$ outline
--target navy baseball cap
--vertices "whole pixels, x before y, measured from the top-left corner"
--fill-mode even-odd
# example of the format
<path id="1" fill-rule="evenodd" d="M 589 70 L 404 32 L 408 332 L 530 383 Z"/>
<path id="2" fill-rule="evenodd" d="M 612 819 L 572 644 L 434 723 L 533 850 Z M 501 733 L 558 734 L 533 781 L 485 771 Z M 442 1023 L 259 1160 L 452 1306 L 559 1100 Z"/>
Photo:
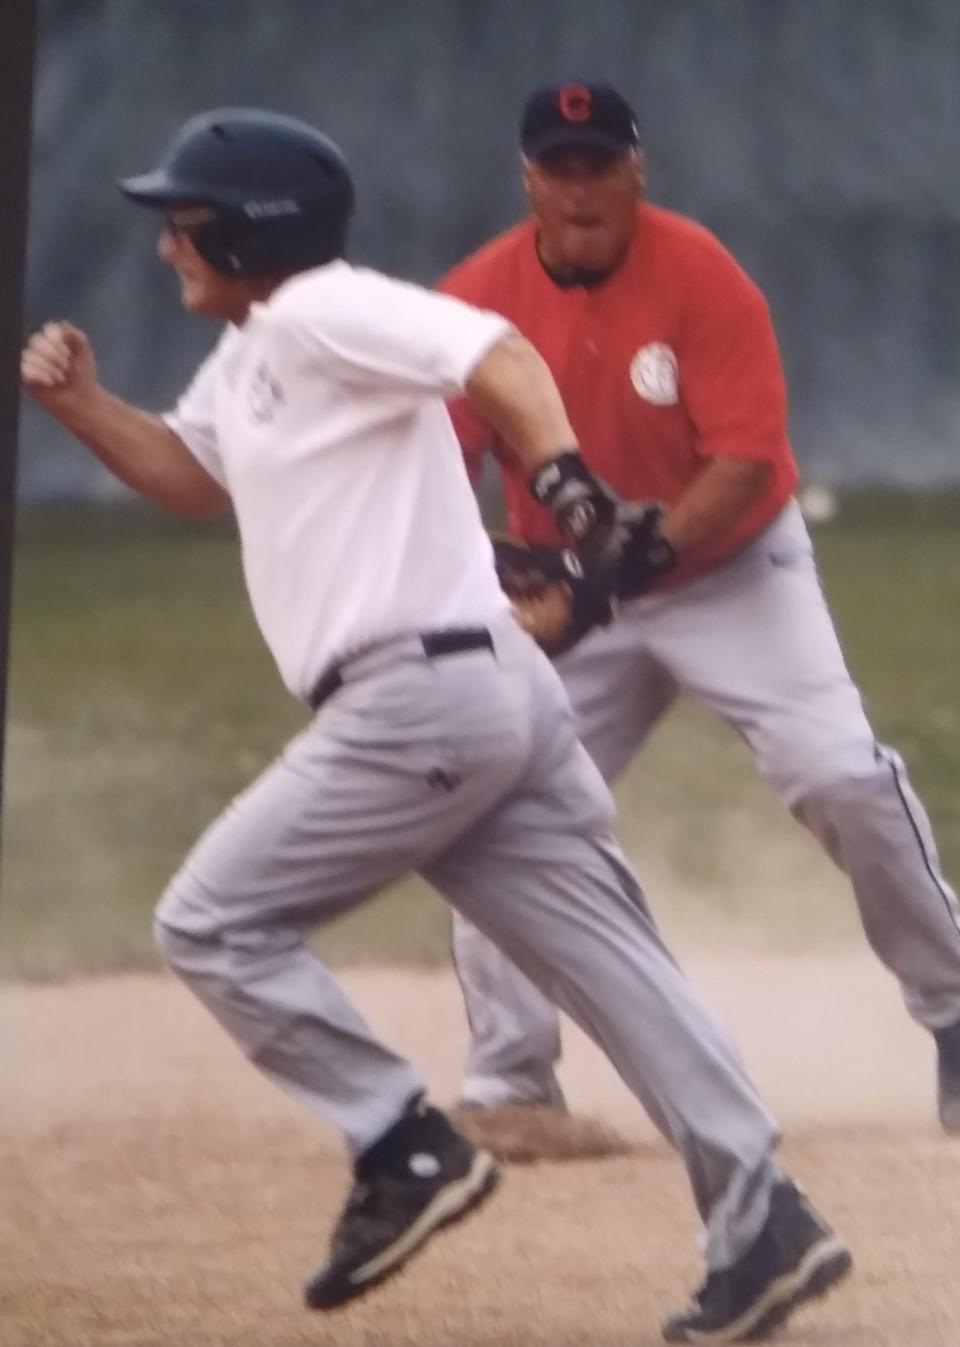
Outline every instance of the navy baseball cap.
<path id="1" fill-rule="evenodd" d="M 592 149 L 619 155 L 639 145 L 639 130 L 634 112 L 623 96 L 610 86 L 575 81 L 537 90 L 527 100 L 520 123 L 520 146 L 526 158 L 535 160 L 556 151 L 578 149 Z"/>

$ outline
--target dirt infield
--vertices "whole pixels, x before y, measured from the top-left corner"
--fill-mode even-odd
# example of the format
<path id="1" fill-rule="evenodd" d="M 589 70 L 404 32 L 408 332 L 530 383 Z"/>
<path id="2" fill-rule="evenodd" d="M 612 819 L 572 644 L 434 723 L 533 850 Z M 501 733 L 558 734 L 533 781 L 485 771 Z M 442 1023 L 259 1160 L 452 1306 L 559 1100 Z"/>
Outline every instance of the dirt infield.
<path id="1" fill-rule="evenodd" d="M 249 1068 L 185 992 L 167 979 L 131 978 L 0 991 L 0 1344 L 4 1347 L 286 1347 L 336 1343 L 338 1347 L 645 1347 L 659 1341 L 658 1323 L 699 1278 L 695 1219 L 679 1167 L 591 1045 L 571 1029 L 562 1078 L 574 1106 L 609 1119 L 637 1142 L 628 1158 L 509 1169 L 500 1194 L 484 1212 L 438 1241 L 404 1275 L 362 1304 L 325 1319 L 309 1315 L 299 1307 L 300 1280 L 318 1257 L 344 1188 L 345 1172 L 336 1140 Z M 690 969 L 740 1039 L 751 1068 L 785 1127 L 787 1161 L 851 1242 L 858 1261 L 856 1276 L 830 1300 L 798 1317 L 782 1340 L 794 1347 L 955 1347 L 960 1339 L 960 1144 L 941 1137 L 933 1123 L 932 1046 L 903 1013 L 893 984 L 866 954 L 828 959 L 690 959 Z M 453 1098 L 464 1034 L 457 990 L 449 975 L 363 971 L 347 980 L 371 1020 L 428 1069 L 440 1099 Z"/>

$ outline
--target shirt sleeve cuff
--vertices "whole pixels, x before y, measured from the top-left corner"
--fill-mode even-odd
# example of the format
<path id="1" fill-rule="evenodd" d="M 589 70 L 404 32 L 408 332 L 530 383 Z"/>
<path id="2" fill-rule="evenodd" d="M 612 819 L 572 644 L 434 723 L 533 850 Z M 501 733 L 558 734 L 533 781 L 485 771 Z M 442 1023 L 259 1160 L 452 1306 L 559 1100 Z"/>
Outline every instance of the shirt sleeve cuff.
<path id="1" fill-rule="evenodd" d="M 160 418 L 171 432 L 180 440 L 208 474 L 212 478 L 222 487 L 228 491 L 228 486 L 219 454 L 197 431 L 185 423 L 175 410 L 160 413 Z"/>

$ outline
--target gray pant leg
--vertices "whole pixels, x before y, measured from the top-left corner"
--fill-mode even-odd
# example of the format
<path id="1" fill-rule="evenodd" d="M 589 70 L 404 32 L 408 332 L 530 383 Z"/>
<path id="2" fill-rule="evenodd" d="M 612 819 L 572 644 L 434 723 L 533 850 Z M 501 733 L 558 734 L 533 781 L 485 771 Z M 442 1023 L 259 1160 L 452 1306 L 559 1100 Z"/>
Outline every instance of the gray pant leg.
<path id="1" fill-rule="evenodd" d="M 613 806 L 598 773 L 567 727 L 569 742 L 560 745 L 559 714 L 553 717 L 551 748 L 529 780 L 527 792 L 516 794 L 475 834 L 426 870 L 427 877 L 599 1045 L 662 1133 L 681 1153 L 706 1230 L 705 1253 L 709 1268 L 726 1267 L 749 1246 L 766 1218 L 771 1187 L 779 1174 L 774 1158 L 778 1130 L 755 1092 L 732 1041 L 697 996 L 663 944 L 638 885 L 608 832 Z"/>
<path id="2" fill-rule="evenodd" d="M 746 1074 L 735 1045 L 693 990 L 664 945 L 636 881 L 611 837 L 614 803 L 596 767 L 575 737 L 572 715 L 554 671 L 543 660 L 537 668 L 538 692 L 533 704 L 534 736 L 525 780 L 475 832 L 450 849 L 425 871 L 429 879 L 597 1042 L 663 1134 L 681 1153 L 706 1230 L 705 1253 L 709 1268 L 726 1267 L 750 1245 L 767 1215 L 771 1186 L 780 1175 L 774 1157 L 779 1132 Z"/>
<path id="3" fill-rule="evenodd" d="M 470 1041 L 460 1096 L 464 1101 L 489 1108 L 511 1103 L 560 1104 L 563 1097 L 554 1069 L 561 1055 L 560 1025 L 556 1006 L 477 927 L 455 910 L 452 917 L 453 955 L 467 1013 Z"/>
<path id="4" fill-rule="evenodd" d="M 760 773 L 850 877 L 865 931 L 874 949 L 899 980 L 907 1006 L 919 1023 L 934 1029 L 960 1020 L 960 917 L 955 896 L 942 874 L 930 824 L 896 753 L 877 744 L 859 692 L 849 674 L 818 575 L 808 535 L 794 505 L 734 563 L 689 586 L 665 608 L 652 639 L 668 659 L 684 691 L 735 727 L 752 747 Z"/>
<path id="5" fill-rule="evenodd" d="M 461 1091 L 462 1098 L 488 1107 L 509 1102 L 545 1102 L 561 1096 L 554 1070 L 562 1052 L 557 1007 L 471 922 L 458 912 L 453 914 L 453 956 L 464 999 L 471 1037 Z M 608 782 L 619 776 L 674 697 L 675 687 L 669 677 L 637 648 L 636 632 L 624 623 L 595 632 L 557 663 L 573 707 L 581 740 Z"/>
<path id="6" fill-rule="evenodd" d="M 168 960 L 259 1068 L 342 1131 L 356 1153 L 384 1132 L 424 1083 L 411 1066 L 375 1039 L 360 1015 L 303 941 L 307 931 L 349 909 L 402 873 L 418 868 L 489 812 L 522 774 L 528 749 L 527 684 L 506 675 L 488 652 L 473 652 L 429 664 L 422 657 L 348 683 L 315 721 L 202 837 L 157 908 L 158 941 Z"/>
<path id="7" fill-rule="evenodd" d="M 876 746 L 874 772 L 848 776 L 817 788 L 794 805 L 792 813 L 816 835 L 833 859 L 850 877 L 867 938 L 878 956 L 899 979 L 907 1008 L 917 1021 L 932 1031 L 960 1021 L 960 913 L 955 895 L 942 874 L 932 830 L 925 811 L 911 787 L 900 757 L 888 748 Z"/>
<path id="8" fill-rule="evenodd" d="M 283 927 L 268 931 L 238 932 L 226 930 L 214 938 L 176 931 L 157 918 L 156 942 L 168 963 L 264 1075 L 341 1132 L 355 1155 L 381 1136 L 401 1114 L 409 1100 L 427 1089 L 414 1067 L 374 1037 L 368 1025 L 326 969 L 306 948 L 300 930 Z"/>

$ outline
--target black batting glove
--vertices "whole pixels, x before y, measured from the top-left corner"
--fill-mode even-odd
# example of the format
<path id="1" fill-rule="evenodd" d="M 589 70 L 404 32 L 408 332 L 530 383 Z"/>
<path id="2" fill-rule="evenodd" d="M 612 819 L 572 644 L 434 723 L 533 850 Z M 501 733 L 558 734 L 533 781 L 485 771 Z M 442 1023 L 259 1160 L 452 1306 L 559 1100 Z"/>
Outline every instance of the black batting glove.
<path id="1" fill-rule="evenodd" d="M 617 598 L 630 599 L 645 593 L 657 578 L 673 569 L 677 562 L 676 553 L 671 543 L 663 535 L 661 529 L 665 508 L 659 503 L 635 502 L 621 505 L 618 512 L 618 526 L 626 532 L 620 552 L 615 587 Z"/>
<path id="2" fill-rule="evenodd" d="M 593 475 L 577 449 L 564 450 L 535 474 L 529 485 L 534 498 L 552 510 L 562 536 L 576 549 L 595 592 L 606 594 L 611 599 L 629 599 L 646 592 L 656 579 L 676 566 L 676 552 L 660 530 L 666 507 L 658 502 L 623 503 L 607 484 Z"/>
<path id="3" fill-rule="evenodd" d="M 609 488 L 592 474 L 576 448 L 563 451 L 536 472 L 530 481 L 530 490 L 535 499 L 552 511 L 560 532 L 567 542 L 578 548 L 608 534 L 614 526 L 618 501 Z"/>

